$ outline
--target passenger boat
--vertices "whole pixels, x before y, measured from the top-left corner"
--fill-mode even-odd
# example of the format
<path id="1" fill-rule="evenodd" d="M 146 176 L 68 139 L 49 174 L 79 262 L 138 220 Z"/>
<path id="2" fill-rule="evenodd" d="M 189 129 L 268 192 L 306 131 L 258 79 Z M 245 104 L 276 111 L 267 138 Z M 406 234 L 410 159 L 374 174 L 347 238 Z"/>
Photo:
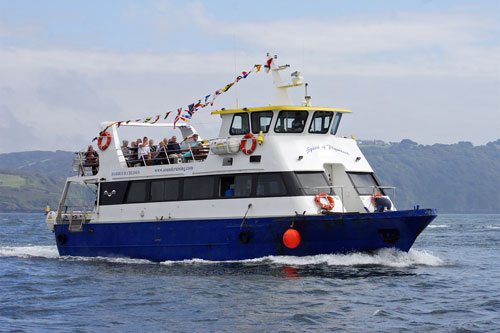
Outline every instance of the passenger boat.
<path id="1" fill-rule="evenodd" d="M 105 122 L 100 129 L 107 127 L 106 133 L 101 132 L 98 169 L 77 157 L 74 164 L 77 175 L 68 178 L 57 210 L 48 213 L 46 219 L 47 227 L 54 232 L 60 256 L 91 256 L 140 258 L 154 261 L 179 260 L 198 258 L 208 260 L 238 260 L 279 255 L 302 256 L 367 251 L 390 248 L 408 252 L 418 236 L 437 215 L 434 209 L 395 210 L 394 202 L 395 188 L 381 185 L 354 139 L 337 135 L 342 117 L 352 112 L 347 109 L 312 106 L 307 90 L 304 102 L 297 106 L 292 104 L 287 89 L 303 85 L 302 79 L 295 71 L 290 84 L 284 83 L 279 73 L 288 66 L 277 66 L 276 56 L 268 63 L 278 93 L 274 104 L 264 107 L 218 110 L 211 113 L 222 118 L 218 136 L 196 152 L 191 148 L 192 158 L 186 161 L 169 158 L 159 165 L 131 166 L 122 151 L 118 132 L 124 127 L 135 126 L 146 130 L 159 127 L 179 131 L 184 141 L 194 135 L 195 129 L 187 124 L 158 123 L 150 124 L 132 122 L 120 125 Z M 70 203 L 72 187 L 80 188 L 75 193 L 80 195 L 82 186 L 92 188 L 96 196 L 89 207 L 79 208 Z"/>

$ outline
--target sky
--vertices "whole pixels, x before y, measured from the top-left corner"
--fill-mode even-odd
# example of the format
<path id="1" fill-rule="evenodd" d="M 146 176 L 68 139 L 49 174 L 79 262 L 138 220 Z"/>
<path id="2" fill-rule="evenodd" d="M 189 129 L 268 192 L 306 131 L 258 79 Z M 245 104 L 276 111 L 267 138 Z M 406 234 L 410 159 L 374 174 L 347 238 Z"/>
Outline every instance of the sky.
<path id="1" fill-rule="evenodd" d="M 290 64 L 290 71 L 299 70 L 308 86 L 313 105 L 352 109 L 353 113 L 344 117 L 339 134 L 363 139 L 379 139 L 393 143 L 407 138 L 422 144 L 470 142 L 478 146 L 500 138 L 500 1 L 433 1 L 429 0 L 345 1 L 173 1 L 158 0 L 144 1 L 76 1 L 0 0 L 0 153 L 31 150 L 78 150 L 89 144 L 104 121 L 135 119 L 183 108 L 233 81 L 237 75 L 266 60 L 266 54 L 278 55 L 277 64 Z M 218 137 L 220 119 L 209 112 L 223 108 L 268 106 L 274 99 L 272 76 L 262 71 L 251 75 L 217 99 L 213 107 L 202 108 L 194 115 L 191 123 L 204 139 Z M 304 88 L 295 88 L 290 94 L 295 103 L 300 104 L 304 95 Z"/>

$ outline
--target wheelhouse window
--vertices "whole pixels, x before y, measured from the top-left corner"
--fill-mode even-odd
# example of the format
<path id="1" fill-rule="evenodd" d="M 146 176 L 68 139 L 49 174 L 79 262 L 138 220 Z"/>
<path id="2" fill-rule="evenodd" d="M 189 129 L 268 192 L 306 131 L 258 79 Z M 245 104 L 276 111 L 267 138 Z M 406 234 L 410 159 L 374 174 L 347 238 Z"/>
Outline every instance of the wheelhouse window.
<path id="1" fill-rule="evenodd" d="M 257 187 L 256 196 L 282 196 L 287 194 L 286 188 L 280 173 L 270 173 L 266 174 L 258 174 L 257 179 Z"/>
<path id="2" fill-rule="evenodd" d="M 234 114 L 230 130 L 230 134 L 233 135 L 242 135 L 246 134 L 250 132 L 249 117 L 247 113 L 238 113 Z"/>
<path id="3" fill-rule="evenodd" d="M 334 193 L 328 181 L 326 174 L 323 172 L 318 172 L 297 172 L 296 175 L 303 191 L 307 195 L 314 195 L 318 193 L 325 193 L 331 195 L 335 194 Z"/>
<path id="4" fill-rule="evenodd" d="M 336 112 L 333 123 L 332 127 L 331 132 L 332 135 L 336 135 L 337 133 L 338 128 L 342 117 L 342 113 L 338 112 Z"/>
<path id="5" fill-rule="evenodd" d="M 257 135 L 260 131 L 263 131 L 263 133 L 267 133 L 269 130 L 271 123 L 273 115 L 273 111 L 264 111 L 260 112 L 251 112 L 252 132 Z"/>
<path id="6" fill-rule="evenodd" d="M 359 195 L 371 195 L 376 193 L 379 194 L 384 194 L 382 190 L 378 188 L 379 185 L 376 180 L 372 173 L 358 173 L 350 172 L 346 174 L 348 174 L 350 179 L 352 183 Z"/>
<path id="7" fill-rule="evenodd" d="M 333 116 L 333 112 L 327 111 L 316 111 L 313 116 L 309 129 L 309 133 L 324 134 L 328 133 L 328 130 L 330 126 Z"/>
<path id="8" fill-rule="evenodd" d="M 308 111 L 285 111 L 280 111 L 276 122 L 275 129 L 275 133 L 302 133 L 304 129 L 307 119 L 308 115 Z"/>

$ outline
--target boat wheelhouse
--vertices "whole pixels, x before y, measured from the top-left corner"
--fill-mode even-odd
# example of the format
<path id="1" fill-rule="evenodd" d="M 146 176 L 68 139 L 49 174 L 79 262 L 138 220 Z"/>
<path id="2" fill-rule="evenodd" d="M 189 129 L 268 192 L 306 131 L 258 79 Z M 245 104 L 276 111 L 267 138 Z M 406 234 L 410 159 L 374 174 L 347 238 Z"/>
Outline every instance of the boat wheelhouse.
<path id="1" fill-rule="evenodd" d="M 285 89 L 303 84 L 295 72 L 291 84 L 283 84 L 279 73 L 283 68 L 270 61 L 270 67 L 277 89 L 277 100 L 272 106 L 213 111 L 212 115 L 222 118 L 218 138 L 191 142 L 196 131 L 189 125 L 130 123 L 122 124 L 104 123 L 101 128 L 108 128 L 100 141 L 99 159 L 90 162 L 80 153 L 73 164 L 77 175 L 68 179 L 57 211 L 47 214 L 47 226 L 54 231 L 60 255 L 89 256 L 120 256 L 160 261 L 198 258 L 210 260 L 238 260 L 273 255 L 295 255 L 299 256 L 357 251 L 371 251 L 388 247 L 408 251 L 417 237 L 436 216 L 434 209 L 395 210 L 395 188 L 382 186 L 353 138 L 340 137 L 337 133 L 343 116 L 352 111 L 345 109 L 311 106 L 307 95 L 303 105 L 293 106 Z M 152 128 L 177 129 L 182 137 L 184 158 L 166 151 L 163 158 L 131 158 L 122 150 L 119 131 L 127 127 Z M 90 187 L 95 195 L 83 209 L 69 202 L 73 187 L 77 195 L 82 189 Z"/>

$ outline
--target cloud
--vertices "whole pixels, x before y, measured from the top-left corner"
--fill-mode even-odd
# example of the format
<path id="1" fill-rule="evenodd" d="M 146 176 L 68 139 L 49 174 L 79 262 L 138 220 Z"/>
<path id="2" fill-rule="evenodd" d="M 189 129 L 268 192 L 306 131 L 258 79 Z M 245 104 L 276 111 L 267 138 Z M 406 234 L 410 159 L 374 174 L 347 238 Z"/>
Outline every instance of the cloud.
<path id="1" fill-rule="evenodd" d="M 5 38 L 26 39 L 35 37 L 45 30 L 42 26 L 29 24 L 22 24 L 11 22 L 5 21 L 0 19 L 0 38 Z"/>
<path id="2" fill-rule="evenodd" d="M 153 10 L 131 7 L 123 15 L 133 22 L 149 20 L 156 34 L 184 36 L 186 26 L 180 18 L 190 17 L 189 34 L 194 29 L 214 47 L 209 52 L 195 46 L 190 49 L 160 52 L 143 50 L 125 52 L 109 49 L 79 49 L 66 46 L 50 47 L 0 47 L 0 84 L 1 118 L 5 119 L 1 143 L 7 142 L 10 136 L 18 138 L 19 144 L 1 146 L 0 150 L 59 149 L 76 150 L 89 143 L 103 120 L 119 120 L 150 115 L 186 106 L 232 81 L 240 71 L 250 69 L 254 63 L 264 61 L 266 51 L 279 53 L 279 63 L 290 63 L 294 69 L 299 68 L 309 84 L 314 104 L 353 108 L 354 114 L 344 119 L 340 132 L 363 138 L 380 138 L 388 141 L 409 138 L 422 143 L 468 141 L 483 143 L 497 139 L 499 123 L 496 116 L 500 108 L 500 46 L 495 37 L 499 31 L 499 23 L 488 15 L 479 18 L 478 12 L 452 11 L 382 13 L 376 16 L 356 15 L 329 18 L 307 17 L 286 18 L 269 21 L 225 19 L 217 18 L 201 3 L 182 3 L 166 1 Z M 217 107 L 246 106 L 266 105 L 275 98 L 271 77 L 260 72 L 243 81 L 217 100 Z M 206 139 L 217 136 L 219 120 L 205 109 L 194 117 L 193 124 Z M 233 37 L 239 44 L 236 50 L 228 51 L 227 41 Z M 292 93 L 298 103 L 303 96 L 303 89 L 296 89 Z M 481 110 L 482 118 L 472 117 L 470 113 Z M 27 134 L 26 139 L 19 137 L 16 129 Z M 0 34 L 10 29 L 0 27 Z M 159 23 L 169 21 L 166 26 Z"/>
<path id="3" fill-rule="evenodd" d="M 16 151 L 20 148 L 17 147 L 28 147 L 34 143 L 36 143 L 36 138 L 35 129 L 31 126 L 17 119 L 6 105 L 0 105 L 0 130 L 2 134 L 2 140 L 0 140 L 0 153 Z"/>

